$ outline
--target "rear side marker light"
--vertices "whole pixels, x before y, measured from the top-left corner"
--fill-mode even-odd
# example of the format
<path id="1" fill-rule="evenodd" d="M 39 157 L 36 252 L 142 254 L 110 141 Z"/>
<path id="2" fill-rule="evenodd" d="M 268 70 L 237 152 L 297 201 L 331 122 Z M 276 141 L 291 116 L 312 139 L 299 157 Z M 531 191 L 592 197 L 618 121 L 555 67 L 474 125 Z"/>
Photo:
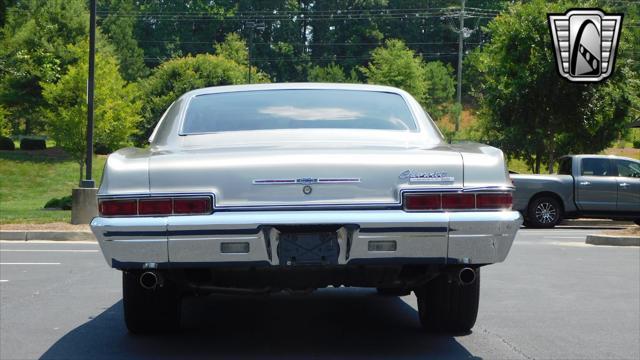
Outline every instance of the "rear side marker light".
<path id="1" fill-rule="evenodd" d="M 248 242 L 224 242 L 220 245 L 221 249 L 221 253 L 225 253 L 244 254 L 249 253 L 250 249 L 250 246 Z"/>
<path id="2" fill-rule="evenodd" d="M 512 194 L 478 194 L 476 198 L 477 206 L 480 209 L 510 209 L 512 206 Z"/>
<path id="3" fill-rule="evenodd" d="M 174 201 L 174 213 L 179 214 L 205 214 L 211 212 L 211 202 L 209 198 L 191 198 L 179 199 L 175 198 Z"/>
<path id="4" fill-rule="evenodd" d="M 149 199 L 139 200 L 139 206 L 138 210 L 140 215 L 168 215 L 172 213 L 173 209 L 172 199 L 168 198 L 162 199 Z"/>
<path id="5" fill-rule="evenodd" d="M 110 216 L 118 216 L 133 215 L 137 215 L 137 200 L 108 200 L 100 202 L 99 207 L 99 211 L 101 215 Z"/>
<path id="6" fill-rule="evenodd" d="M 475 194 L 442 194 L 442 209 L 475 209 Z"/>

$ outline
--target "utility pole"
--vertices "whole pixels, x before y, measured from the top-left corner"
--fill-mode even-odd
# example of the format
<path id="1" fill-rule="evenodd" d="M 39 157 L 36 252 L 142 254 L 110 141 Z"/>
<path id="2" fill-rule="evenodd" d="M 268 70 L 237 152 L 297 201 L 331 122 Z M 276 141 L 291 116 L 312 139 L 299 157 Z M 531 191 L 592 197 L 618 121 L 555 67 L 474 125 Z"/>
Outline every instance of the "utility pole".
<path id="1" fill-rule="evenodd" d="M 461 98 L 462 82 L 462 73 L 463 51 L 463 43 L 465 34 L 464 29 L 465 5 L 465 0 L 461 0 L 461 9 L 459 15 L 459 27 L 458 31 L 459 39 L 458 60 L 457 75 L 457 103 L 459 107 L 459 112 L 456 119 L 455 126 L 455 131 L 458 132 L 460 125 L 462 110 Z"/>
<path id="2" fill-rule="evenodd" d="M 251 85 L 251 76 L 252 56 L 253 44 L 254 32 L 256 29 L 260 30 L 264 30 L 265 26 L 264 23 L 258 23 L 254 21 L 249 21 L 245 23 L 249 31 L 249 38 L 248 61 L 248 76 L 247 83 Z"/>
<path id="3" fill-rule="evenodd" d="M 88 71 L 87 94 L 87 120 L 86 139 L 87 143 L 86 154 L 86 174 L 85 179 L 81 183 L 81 187 L 86 188 L 95 188 L 95 182 L 92 178 L 93 137 L 94 127 L 94 85 L 95 63 L 95 51 L 96 29 L 96 0 L 90 0 L 90 22 Z"/>

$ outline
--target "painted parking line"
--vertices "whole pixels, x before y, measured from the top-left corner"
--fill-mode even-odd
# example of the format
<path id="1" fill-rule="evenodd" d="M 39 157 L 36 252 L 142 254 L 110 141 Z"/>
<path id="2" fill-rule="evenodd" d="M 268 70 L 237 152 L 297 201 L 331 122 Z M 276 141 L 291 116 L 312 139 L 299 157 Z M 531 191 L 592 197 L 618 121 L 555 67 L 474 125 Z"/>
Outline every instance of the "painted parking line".
<path id="1" fill-rule="evenodd" d="M 0 249 L 0 252 L 64 252 L 91 253 L 97 253 L 98 251 L 99 250 L 77 249 Z"/>
<path id="2" fill-rule="evenodd" d="M 50 262 L 38 262 L 40 263 L 32 262 L 2 262 L 4 263 L 0 263 L 0 265 L 61 265 L 61 263 L 57 262 L 58 263 Z"/>
<path id="3" fill-rule="evenodd" d="M 9 282 L 9 280 L 4 280 L 0 279 L 0 283 Z"/>
<path id="4" fill-rule="evenodd" d="M 549 239 L 583 239 L 587 236 L 585 235 L 581 236 L 545 236 L 542 238 Z"/>

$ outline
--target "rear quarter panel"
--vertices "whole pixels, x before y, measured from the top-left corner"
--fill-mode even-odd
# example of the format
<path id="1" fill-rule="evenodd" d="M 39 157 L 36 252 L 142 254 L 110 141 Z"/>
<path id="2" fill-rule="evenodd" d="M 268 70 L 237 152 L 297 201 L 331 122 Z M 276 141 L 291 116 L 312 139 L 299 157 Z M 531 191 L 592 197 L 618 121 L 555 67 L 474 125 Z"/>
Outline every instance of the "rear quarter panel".
<path id="1" fill-rule="evenodd" d="M 571 175 L 526 175 L 512 174 L 511 179 L 515 187 L 515 191 L 513 195 L 513 209 L 525 213 L 529 203 L 534 197 L 546 193 L 555 195 L 560 199 L 566 212 L 571 212 L 576 210 L 575 206 L 573 186 L 575 181 Z"/>

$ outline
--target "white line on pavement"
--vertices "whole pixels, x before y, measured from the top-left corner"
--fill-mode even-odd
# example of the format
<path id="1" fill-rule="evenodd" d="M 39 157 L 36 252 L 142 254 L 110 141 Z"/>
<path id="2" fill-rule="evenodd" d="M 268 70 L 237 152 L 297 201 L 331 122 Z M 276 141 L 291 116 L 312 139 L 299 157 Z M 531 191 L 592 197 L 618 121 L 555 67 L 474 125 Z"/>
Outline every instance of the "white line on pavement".
<path id="1" fill-rule="evenodd" d="M 586 235 L 584 236 L 545 236 L 542 238 L 549 239 L 585 239 Z"/>
<path id="2" fill-rule="evenodd" d="M 0 252 L 68 252 L 89 253 L 94 253 L 98 252 L 98 250 L 76 249 L 0 249 Z"/>
<path id="3" fill-rule="evenodd" d="M 4 263 L 0 263 L 0 265 L 61 265 L 61 263 L 46 262 L 42 263 L 24 262 L 2 262 Z"/>
<path id="4" fill-rule="evenodd" d="M 1 280 L 0 278 L 0 283 L 7 282 L 9 282 L 9 280 Z"/>

